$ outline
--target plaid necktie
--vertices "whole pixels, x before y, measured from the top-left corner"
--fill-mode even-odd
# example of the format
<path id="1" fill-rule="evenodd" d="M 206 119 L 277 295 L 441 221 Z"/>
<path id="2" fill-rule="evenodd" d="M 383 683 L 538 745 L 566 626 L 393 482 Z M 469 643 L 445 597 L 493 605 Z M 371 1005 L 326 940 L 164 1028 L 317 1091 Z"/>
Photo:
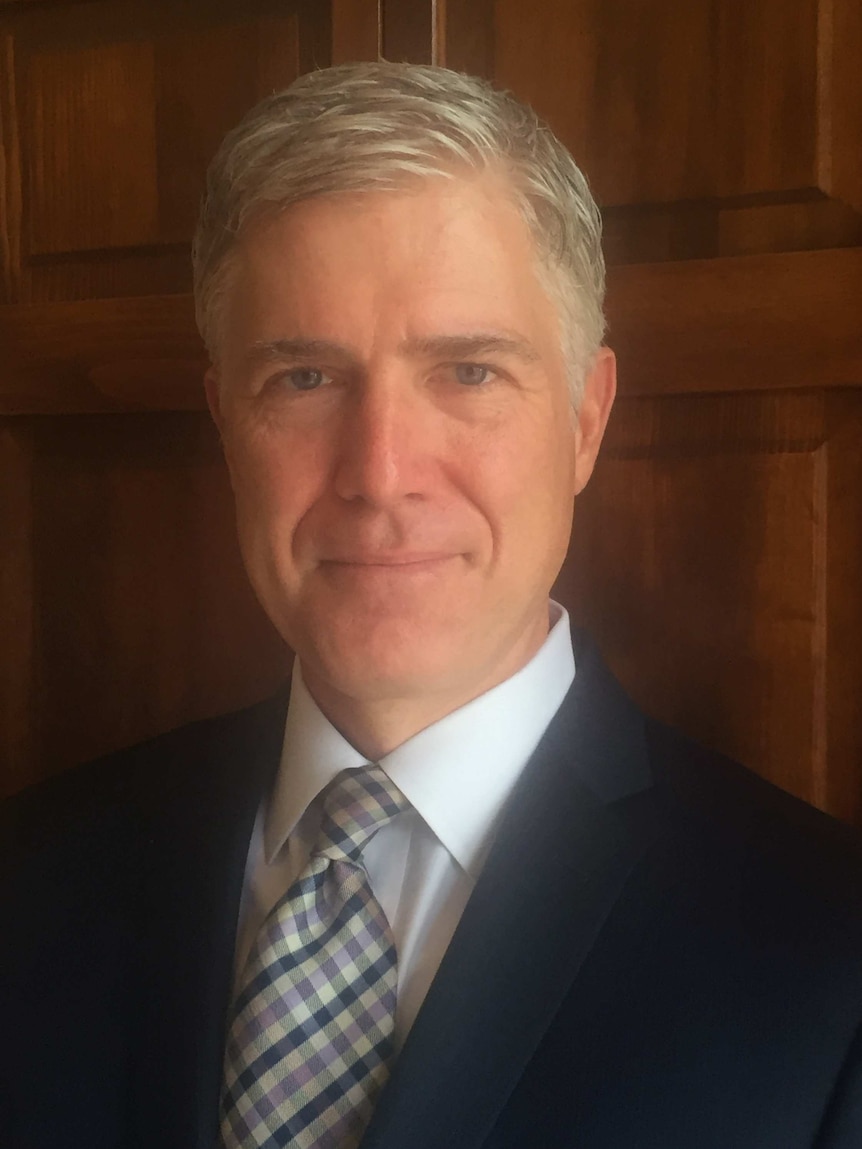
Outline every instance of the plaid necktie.
<path id="1" fill-rule="evenodd" d="M 226 1047 L 221 1116 L 222 1149 L 272 1149 L 288 1145 L 293 1149 L 351 1149 L 358 1144 L 389 1071 L 392 1053 L 397 979 L 396 952 L 388 921 L 372 892 L 360 858 L 362 849 L 378 830 L 409 804 L 378 765 L 340 772 L 324 793 L 323 814 L 318 840 L 307 865 L 266 919 L 253 945 L 233 1008 Z"/>

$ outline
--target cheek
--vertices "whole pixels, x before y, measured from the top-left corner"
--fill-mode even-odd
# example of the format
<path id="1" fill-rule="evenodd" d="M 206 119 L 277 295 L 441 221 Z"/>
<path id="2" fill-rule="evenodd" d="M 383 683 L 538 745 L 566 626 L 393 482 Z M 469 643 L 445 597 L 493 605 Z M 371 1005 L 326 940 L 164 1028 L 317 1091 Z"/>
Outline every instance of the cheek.
<path id="1" fill-rule="evenodd" d="M 315 455 L 303 443 L 290 441 L 286 436 L 257 433 L 226 439 L 225 449 L 241 527 L 255 525 L 264 528 L 277 522 L 292 530 L 314 498 L 320 480 L 314 466 Z"/>
<path id="2" fill-rule="evenodd" d="M 574 438 L 565 429 L 561 434 L 558 428 L 543 424 L 539 426 L 520 426 L 514 434 L 491 436 L 475 457 L 480 463 L 472 474 L 473 488 L 496 532 L 504 536 L 508 528 L 525 541 L 530 540 L 538 546 L 551 535 L 557 536 L 570 519 L 574 490 Z"/>

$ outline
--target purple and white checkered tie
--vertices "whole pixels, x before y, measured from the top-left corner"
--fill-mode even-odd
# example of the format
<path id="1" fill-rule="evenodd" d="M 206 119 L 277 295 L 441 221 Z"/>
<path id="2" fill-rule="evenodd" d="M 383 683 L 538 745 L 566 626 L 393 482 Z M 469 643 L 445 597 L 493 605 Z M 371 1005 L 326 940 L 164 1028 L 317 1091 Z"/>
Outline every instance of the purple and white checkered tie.
<path id="1" fill-rule="evenodd" d="M 389 1071 L 392 1054 L 397 980 L 396 950 L 388 922 L 372 891 L 360 858 L 362 849 L 380 828 L 408 806 L 407 801 L 378 765 L 341 772 L 325 791 L 320 832 L 307 866 L 268 916 L 253 945 L 234 1004 L 226 1047 L 220 1133 L 222 1149 L 276 1149 L 351 1149 L 358 1144 Z"/>

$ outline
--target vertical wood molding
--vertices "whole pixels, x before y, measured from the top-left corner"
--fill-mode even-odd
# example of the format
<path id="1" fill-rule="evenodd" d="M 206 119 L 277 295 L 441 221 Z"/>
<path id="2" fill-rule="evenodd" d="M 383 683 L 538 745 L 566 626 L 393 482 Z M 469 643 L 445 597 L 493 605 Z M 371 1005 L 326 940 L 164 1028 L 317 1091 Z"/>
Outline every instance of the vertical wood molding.
<path id="1" fill-rule="evenodd" d="M 832 112 L 830 147 L 831 151 L 830 194 L 862 213 L 862 69 L 859 64 L 862 53 L 862 4 L 857 0 L 822 0 L 829 5 L 832 14 L 831 61 L 829 77 Z"/>
<path id="2" fill-rule="evenodd" d="M 0 273 L 2 277 L 2 303 L 21 302 L 20 289 L 21 261 L 21 203 L 20 147 L 15 85 L 15 57 L 13 36 L 0 32 Z"/>
<path id="3" fill-rule="evenodd" d="M 431 64 L 445 66 L 445 43 L 446 9 L 445 0 L 432 0 L 431 23 Z"/>
<path id="4" fill-rule="evenodd" d="M 820 0 L 818 8 L 817 35 L 817 68 L 816 109 L 817 125 L 816 176 L 818 186 L 828 193 L 832 193 L 833 122 L 832 67 L 834 52 L 834 0 Z"/>
<path id="5" fill-rule="evenodd" d="M 27 430 L 7 420 L 0 422 L 0 537 L 3 541 L 0 565 L 0 756 L 0 795 L 13 792 L 32 777 L 33 740 L 34 592 L 33 578 L 32 485 L 32 446 Z"/>
<path id="6" fill-rule="evenodd" d="M 812 455 L 812 651 L 812 735 L 811 758 L 811 799 L 820 808 L 827 808 L 829 798 L 828 723 L 827 675 L 828 661 L 828 619 L 827 576 L 829 560 L 829 496 L 828 473 L 830 459 L 828 442 L 821 445 Z"/>

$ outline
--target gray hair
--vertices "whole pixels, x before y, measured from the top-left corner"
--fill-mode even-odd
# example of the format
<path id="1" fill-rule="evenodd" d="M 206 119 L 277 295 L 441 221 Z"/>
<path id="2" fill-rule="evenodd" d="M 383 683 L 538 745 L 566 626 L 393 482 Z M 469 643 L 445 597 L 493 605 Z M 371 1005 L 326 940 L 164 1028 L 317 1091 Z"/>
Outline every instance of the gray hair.
<path id="1" fill-rule="evenodd" d="M 511 184 L 514 200 L 534 237 L 543 284 L 557 306 L 573 401 L 578 402 L 585 374 L 602 341 L 605 329 L 603 310 L 605 271 L 601 247 L 601 218 L 585 178 L 568 151 L 531 109 L 483 80 L 443 68 L 380 61 L 346 64 L 305 74 L 284 91 L 262 100 L 226 137 L 208 169 L 205 194 L 192 250 L 197 323 L 212 358 L 217 358 L 217 315 L 228 277 L 231 252 L 249 221 L 306 199 L 338 192 L 397 190 L 413 179 L 502 169 Z"/>

